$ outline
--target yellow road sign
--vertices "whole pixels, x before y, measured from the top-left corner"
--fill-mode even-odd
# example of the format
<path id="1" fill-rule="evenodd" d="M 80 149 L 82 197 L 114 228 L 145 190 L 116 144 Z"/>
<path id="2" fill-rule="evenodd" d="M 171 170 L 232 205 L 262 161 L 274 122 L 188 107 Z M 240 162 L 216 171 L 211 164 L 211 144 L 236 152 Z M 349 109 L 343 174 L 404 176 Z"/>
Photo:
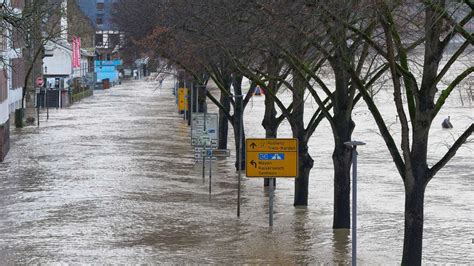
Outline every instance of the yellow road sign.
<path id="1" fill-rule="evenodd" d="M 183 111 L 187 111 L 188 109 L 188 105 L 187 98 L 188 94 L 187 93 L 187 89 L 185 88 L 178 88 L 178 110 L 179 112 Z"/>
<path id="2" fill-rule="evenodd" d="M 298 177 L 298 140 L 293 138 L 294 139 L 246 139 L 246 177 L 266 177 L 270 178 L 277 177 Z"/>

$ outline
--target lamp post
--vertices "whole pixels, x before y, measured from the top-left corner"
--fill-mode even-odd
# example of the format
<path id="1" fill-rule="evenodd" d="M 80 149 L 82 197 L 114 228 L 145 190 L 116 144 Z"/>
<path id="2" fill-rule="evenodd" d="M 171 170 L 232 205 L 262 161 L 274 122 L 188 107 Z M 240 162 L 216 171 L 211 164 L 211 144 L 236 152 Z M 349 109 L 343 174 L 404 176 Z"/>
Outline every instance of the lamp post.
<path id="1" fill-rule="evenodd" d="M 240 111 L 239 130 L 239 147 L 240 151 L 237 153 L 239 154 L 238 161 L 238 186 L 237 207 L 237 217 L 240 217 L 240 212 L 241 192 L 241 178 L 242 158 L 242 141 L 243 121 L 243 96 L 245 95 L 232 95 L 229 97 L 232 97 L 236 99 L 240 98 L 240 103 L 241 107 Z"/>
<path id="2" fill-rule="evenodd" d="M 357 146 L 365 145 L 366 143 L 359 141 L 348 141 L 343 143 L 352 150 L 352 266 L 356 266 L 357 262 L 356 263 L 357 247 L 357 154 L 358 156 L 357 150 Z"/>

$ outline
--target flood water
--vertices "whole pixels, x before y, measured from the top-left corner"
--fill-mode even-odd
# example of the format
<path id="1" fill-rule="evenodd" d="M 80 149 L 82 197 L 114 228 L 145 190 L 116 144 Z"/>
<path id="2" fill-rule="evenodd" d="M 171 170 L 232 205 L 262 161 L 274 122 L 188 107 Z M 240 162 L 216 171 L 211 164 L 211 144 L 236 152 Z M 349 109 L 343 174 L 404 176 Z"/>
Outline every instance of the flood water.
<path id="1" fill-rule="evenodd" d="M 159 90 L 155 83 L 129 82 L 106 91 L 96 91 L 95 95 L 66 109 L 51 110 L 49 121 L 42 113 L 41 126 L 13 130 L 11 150 L 4 163 L 0 163 L 0 264 L 101 263 L 122 263 L 127 264 L 150 263 L 202 264 L 207 263 L 231 264 L 244 263 L 291 264 L 350 264 L 351 256 L 350 230 L 332 230 L 332 212 L 333 182 L 331 157 L 333 140 L 327 123 L 323 123 L 311 139 L 310 150 L 316 165 L 311 173 L 309 207 L 298 209 L 293 207 L 293 181 L 278 179 L 275 194 L 275 220 L 273 229 L 268 228 L 268 195 L 262 180 L 242 178 L 242 215 L 236 218 L 237 181 L 233 157 L 215 162 L 213 172 L 211 197 L 208 191 L 208 177 L 202 180 L 200 164 L 195 164 L 188 126 L 177 113 L 172 92 L 173 80 L 167 80 Z M 359 149 L 358 258 L 360 264 L 399 264 L 402 252 L 404 191 L 402 182 L 366 108 L 360 105 L 353 113 L 357 126 L 353 136 L 369 144 Z M 474 145 L 470 143 L 461 149 L 451 163 L 434 178 L 427 188 L 423 255 L 425 263 L 474 263 L 474 178 L 473 153 Z M 430 144 L 430 153 L 435 160 L 446 151 L 446 144 L 463 131 L 462 126 L 473 122 L 473 108 L 460 106 L 447 108 L 433 127 L 433 137 Z M 263 96 L 253 98 L 246 110 L 245 124 L 247 137 L 265 137 L 260 125 L 263 114 Z M 438 129 L 444 115 L 450 115 L 455 127 L 451 132 Z M 279 137 L 291 137 L 288 123 L 283 123 Z M 308 100 L 308 117 L 317 105 Z M 231 136 L 228 148 L 233 148 Z M 386 97 L 390 107 L 390 97 Z"/>

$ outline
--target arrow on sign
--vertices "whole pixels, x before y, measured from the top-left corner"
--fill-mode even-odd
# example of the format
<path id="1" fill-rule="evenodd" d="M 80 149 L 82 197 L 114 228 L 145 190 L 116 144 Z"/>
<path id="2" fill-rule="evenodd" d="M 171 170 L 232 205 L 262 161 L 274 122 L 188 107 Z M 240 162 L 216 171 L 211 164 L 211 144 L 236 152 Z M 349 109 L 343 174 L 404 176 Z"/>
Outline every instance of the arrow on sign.
<path id="1" fill-rule="evenodd" d="M 255 143 L 251 143 L 250 146 L 252 149 L 255 149 L 257 145 Z"/>
<path id="2" fill-rule="evenodd" d="M 250 164 L 254 166 L 254 168 L 257 168 L 257 163 L 253 160 L 249 163 L 252 163 Z"/>

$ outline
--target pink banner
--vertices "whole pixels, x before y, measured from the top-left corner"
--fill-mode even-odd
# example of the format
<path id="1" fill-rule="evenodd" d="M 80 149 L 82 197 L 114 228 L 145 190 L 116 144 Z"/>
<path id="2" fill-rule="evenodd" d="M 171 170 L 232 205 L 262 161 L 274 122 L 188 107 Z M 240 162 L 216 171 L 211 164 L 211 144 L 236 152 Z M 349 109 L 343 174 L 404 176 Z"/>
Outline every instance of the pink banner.
<path id="1" fill-rule="evenodd" d="M 72 68 L 76 67 L 75 66 L 76 58 L 76 52 L 75 54 L 76 46 L 76 40 L 75 42 L 76 37 L 73 37 L 72 40 L 72 62 L 71 60 Z"/>
<path id="2" fill-rule="evenodd" d="M 72 44 L 72 67 L 75 68 L 80 68 L 81 66 L 81 56 L 80 52 L 81 42 L 80 37 L 73 37 Z"/>

